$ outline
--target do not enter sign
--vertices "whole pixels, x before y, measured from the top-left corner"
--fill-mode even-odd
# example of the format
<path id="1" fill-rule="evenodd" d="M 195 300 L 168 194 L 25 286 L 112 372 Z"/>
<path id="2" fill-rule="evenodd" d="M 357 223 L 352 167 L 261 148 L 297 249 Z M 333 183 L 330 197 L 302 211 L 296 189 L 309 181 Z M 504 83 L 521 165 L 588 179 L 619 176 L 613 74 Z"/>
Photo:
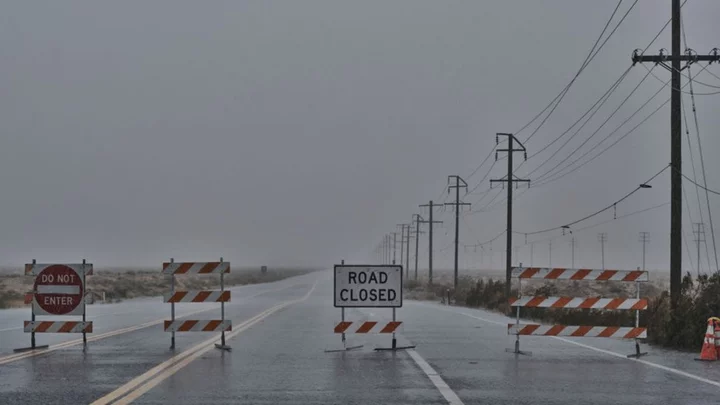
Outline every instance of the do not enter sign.
<path id="1" fill-rule="evenodd" d="M 82 305 L 84 293 L 84 282 L 79 270 L 67 265 L 57 264 L 46 267 L 37 273 L 33 289 L 35 293 L 35 297 L 33 306 L 33 310 L 36 315 L 82 315 L 84 312 L 84 305 Z"/>

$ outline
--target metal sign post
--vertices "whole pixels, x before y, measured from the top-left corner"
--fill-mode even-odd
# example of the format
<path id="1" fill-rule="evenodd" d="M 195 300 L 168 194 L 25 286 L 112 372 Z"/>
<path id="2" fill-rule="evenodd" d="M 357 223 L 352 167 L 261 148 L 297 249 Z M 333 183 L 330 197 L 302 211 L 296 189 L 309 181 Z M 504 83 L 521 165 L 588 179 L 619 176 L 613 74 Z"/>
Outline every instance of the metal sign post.
<path id="1" fill-rule="evenodd" d="M 627 355 L 628 358 L 641 358 L 639 357 L 649 354 L 646 352 L 641 352 L 640 346 L 640 342 L 638 338 L 634 339 L 635 347 L 635 353 Z M 640 311 L 639 309 L 635 311 L 635 328 L 639 330 L 639 323 Z M 636 299 L 640 301 L 640 282 L 636 280 Z"/>
<path id="2" fill-rule="evenodd" d="M 86 321 L 86 302 L 85 295 L 83 292 L 82 297 L 82 303 L 83 307 L 82 320 L 84 324 Z M 85 286 L 86 284 L 86 275 L 85 277 L 86 271 L 85 267 L 86 265 L 86 259 L 83 259 L 82 264 L 82 285 Z M 87 341 L 86 332 L 84 329 L 82 333 L 83 345 L 83 351 L 85 351 L 87 347 Z"/>
<path id="3" fill-rule="evenodd" d="M 325 350 L 325 352 L 333 352 L 348 351 L 361 348 L 363 347 L 363 345 L 347 346 L 346 333 L 343 331 L 341 334 L 341 338 L 343 349 L 335 349 Z M 341 307 L 341 324 L 345 324 L 345 307 Z M 345 265 L 345 261 L 341 259 L 341 265 Z"/>
<path id="4" fill-rule="evenodd" d="M 175 321 L 175 303 L 171 301 L 171 322 L 174 323 Z M 172 330 L 171 335 L 171 345 L 170 349 L 175 349 L 175 330 Z M 172 274 L 171 275 L 171 291 L 174 292 L 175 290 L 175 277 L 174 273 Z M 170 263 L 174 263 L 174 258 L 170 258 Z"/>

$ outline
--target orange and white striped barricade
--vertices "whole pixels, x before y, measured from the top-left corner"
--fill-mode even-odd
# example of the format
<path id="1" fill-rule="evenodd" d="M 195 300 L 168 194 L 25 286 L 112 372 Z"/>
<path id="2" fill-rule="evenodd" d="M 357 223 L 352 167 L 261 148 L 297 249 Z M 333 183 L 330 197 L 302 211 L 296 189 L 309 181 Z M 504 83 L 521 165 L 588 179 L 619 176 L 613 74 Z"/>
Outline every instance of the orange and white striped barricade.
<path id="1" fill-rule="evenodd" d="M 334 329 L 334 333 L 343 333 L 366 334 L 391 334 L 396 332 L 403 323 L 399 321 L 381 322 L 374 321 L 352 322 L 348 321 L 344 321 L 337 324 Z"/>
<path id="2" fill-rule="evenodd" d="M 633 339 L 635 343 L 635 353 L 627 356 L 637 358 L 648 353 L 640 353 L 639 339 L 647 338 L 647 329 L 639 327 L 639 311 L 648 309 L 648 300 L 640 297 L 640 283 L 649 281 L 648 271 L 639 270 L 631 271 L 609 270 L 553 268 L 513 267 L 512 276 L 518 278 L 518 297 L 510 297 L 509 302 L 510 306 L 516 308 L 516 324 L 508 324 L 508 334 L 516 336 L 514 349 L 506 349 L 506 351 L 517 354 L 532 354 L 520 350 L 519 344 L 520 336 L 555 336 Z M 635 310 L 635 327 L 603 326 L 542 325 L 538 324 L 520 324 L 520 311 L 521 307 L 532 308 L 598 309 L 603 310 Z M 521 297 L 523 279 L 545 280 L 602 281 L 632 282 L 636 283 L 636 298 L 571 297 L 533 296 Z"/>
<path id="3" fill-rule="evenodd" d="M 15 349 L 15 352 L 47 348 L 49 345 L 36 345 L 36 333 L 83 333 L 83 350 L 87 345 L 86 333 L 92 333 L 92 322 L 86 322 L 86 302 L 85 298 L 86 288 L 86 275 L 93 275 L 93 265 L 84 260 L 80 263 L 74 264 L 40 264 L 34 259 L 31 263 L 25 264 L 25 275 L 35 277 L 32 290 L 24 295 L 24 304 L 31 304 L 31 321 L 24 321 L 23 330 L 31 336 L 31 346 L 24 348 Z M 81 316 L 81 321 L 37 321 L 36 316 Z"/>
<path id="4" fill-rule="evenodd" d="M 334 333 L 341 334 L 343 348 L 335 350 L 326 350 L 326 352 L 346 351 L 362 347 L 362 345 L 348 346 L 346 340 L 346 333 L 364 335 L 369 334 L 392 335 L 391 347 L 379 347 L 374 349 L 378 351 L 393 351 L 413 348 L 416 346 L 397 346 L 396 332 L 402 323 L 396 320 L 396 308 L 402 307 L 403 281 L 403 266 L 391 265 L 346 265 L 343 259 L 340 265 L 334 265 L 334 306 L 341 309 L 341 321 L 334 326 Z M 366 321 L 357 322 L 345 320 L 345 308 L 392 308 L 392 321 L 388 322 Z"/>
<path id="5" fill-rule="evenodd" d="M 162 273 L 171 275 L 171 291 L 163 295 L 164 303 L 171 303 L 171 320 L 164 321 L 164 330 L 171 333 L 171 349 L 175 349 L 175 332 L 221 332 L 221 343 L 214 346 L 219 349 L 230 351 L 231 347 L 226 345 L 225 332 L 232 331 L 232 321 L 225 319 L 225 303 L 231 301 L 231 292 L 224 289 L 224 274 L 230 272 L 230 263 L 224 261 L 221 257 L 219 262 L 176 262 L 171 257 L 170 262 L 163 263 Z M 178 321 L 175 317 L 175 303 L 220 303 L 221 319 L 209 320 L 190 320 Z M 220 274 L 220 290 L 175 290 L 175 276 L 185 274 Z"/>

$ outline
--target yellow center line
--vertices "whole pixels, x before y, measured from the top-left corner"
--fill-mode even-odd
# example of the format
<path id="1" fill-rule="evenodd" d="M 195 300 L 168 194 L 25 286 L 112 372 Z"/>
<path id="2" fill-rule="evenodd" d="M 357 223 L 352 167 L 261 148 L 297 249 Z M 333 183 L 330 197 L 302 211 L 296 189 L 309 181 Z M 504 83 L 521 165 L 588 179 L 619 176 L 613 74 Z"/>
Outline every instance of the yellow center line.
<path id="1" fill-rule="evenodd" d="M 32 350 L 31 351 L 0 357 L 0 365 L 6 364 L 31 357 L 43 355 L 58 350 L 81 344 L 84 342 L 80 338 L 48 346 L 49 348 Z M 87 342 L 91 342 L 119 335 L 128 333 L 160 324 L 164 322 L 166 318 L 156 320 L 103 333 L 98 335 L 92 335 L 87 338 Z M 287 286 L 264 291 L 245 297 L 241 299 L 249 299 L 264 294 L 284 290 L 301 284 L 294 284 Z M 217 308 L 209 308 L 192 312 L 175 317 L 178 318 L 183 318 L 208 311 L 217 310 Z"/>
<path id="2" fill-rule="evenodd" d="M 141 396 L 180 370 L 205 353 L 213 349 L 219 335 L 217 335 L 169 359 L 92 403 L 90 405 L 106 405 L 112 403 L 113 405 L 128 404 Z M 302 298 L 281 303 L 243 322 L 234 330 L 226 335 L 226 340 L 234 337 L 276 312 L 286 307 L 306 300 L 314 290 L 317 284 L 317 280 L 308 292 Z"/>

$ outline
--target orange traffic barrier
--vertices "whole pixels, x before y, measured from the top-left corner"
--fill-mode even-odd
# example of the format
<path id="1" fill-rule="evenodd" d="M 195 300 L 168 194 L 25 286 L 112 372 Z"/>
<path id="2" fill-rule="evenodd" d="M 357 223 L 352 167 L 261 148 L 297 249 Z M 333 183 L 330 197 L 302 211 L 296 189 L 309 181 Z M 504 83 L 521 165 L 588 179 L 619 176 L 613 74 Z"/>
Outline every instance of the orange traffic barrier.
<path id="1" fill-rule="evenodd" d="M 714 361 L 718 360 L 717 352 L 715 346 L 715 322 L 712 318 L 708 319 L 706 331 L 703 344 L 700 355 L 700 358 L 696 359 L 702 361 Z"/>

